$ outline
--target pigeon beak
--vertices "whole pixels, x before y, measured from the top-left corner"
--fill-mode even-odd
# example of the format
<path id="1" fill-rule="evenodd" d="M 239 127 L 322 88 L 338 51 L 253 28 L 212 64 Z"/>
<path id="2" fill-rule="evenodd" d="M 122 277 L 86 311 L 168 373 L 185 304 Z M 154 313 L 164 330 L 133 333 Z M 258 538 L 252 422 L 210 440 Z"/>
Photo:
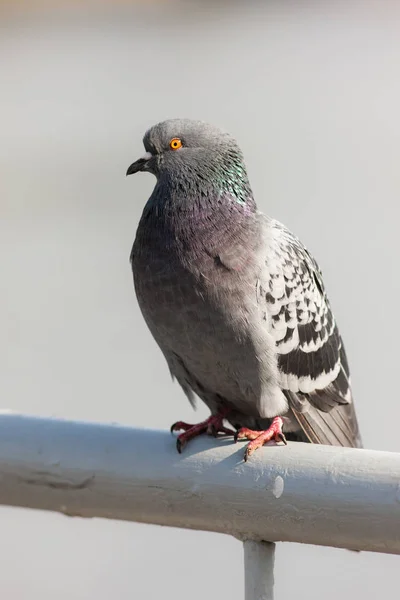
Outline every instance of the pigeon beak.
<path id="1" fill-rule="evenodd" d="M 148 169 L 148 165 L 149 161 L 153 158 L 153 154 L 149 152 L 146 152 L 143 156 L 136 161 L 130 165 L 126 173 L 127 176 L 136 173 L 140 171 L 147 171 Z"/>

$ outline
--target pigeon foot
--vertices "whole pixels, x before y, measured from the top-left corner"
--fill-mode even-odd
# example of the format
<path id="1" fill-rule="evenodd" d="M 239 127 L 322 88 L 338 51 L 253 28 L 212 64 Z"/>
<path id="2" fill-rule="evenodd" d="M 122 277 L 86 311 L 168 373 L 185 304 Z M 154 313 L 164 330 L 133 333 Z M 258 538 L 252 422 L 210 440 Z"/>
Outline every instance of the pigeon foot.
<path id="1" fill-rule="evenodd" d="M 254 451 L 261 447 L 266 443 L 272 440 L 276 442 L 282 442 L 286 445 L 287 443 L 286 438 L 282 430 L 283 426 L 283 421 L 281 417 L 275 417 L 267 430 L 261 432 L 246 428 L 242 428 L 237 431 L 235 435 L 235 441 L 242 439 L 251 440 L 247 446 L 245 451 L 244 460 L 247 461 L 250 455 L 254 453 Z"/>
<path id="2" fill-rule="evenodd" d="M 188 441 L 204 433 L 217 437 L 218 433 L 223 433 L 224 435 L 235 436 L 236 432 L 235 431 L 224 426 L 223 421 L 228 411 L 221 412 L 220 412 L 215 415 L 212 415 L 204 421 L 197 424 L 191 424 L 181 421 L 174 423 L 171 427 L 171 432 L 182 430 L 185 432 L 178 436 L 176 443 L 177 450 L 180 454 Z"/>

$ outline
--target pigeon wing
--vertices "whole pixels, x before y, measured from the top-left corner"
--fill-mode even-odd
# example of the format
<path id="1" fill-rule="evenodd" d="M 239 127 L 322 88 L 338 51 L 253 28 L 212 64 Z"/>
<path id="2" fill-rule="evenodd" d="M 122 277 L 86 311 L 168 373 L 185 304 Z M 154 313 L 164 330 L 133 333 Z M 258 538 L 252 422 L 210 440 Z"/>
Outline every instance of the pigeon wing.
<path id="1" fill-rule="evenodd" d="M 267 276 L 264 281 L 267 318 L 270 325 L 270 332 L 276 344 L 277 358 L 281 388 L 287 398 L 293 414 L 309 441 L 314 443 L 354 447 L 361 447 L 361 441 L 352 398 L 347 358 L 341 337 L 324 288 L 321 272 L 316 262 L 299 240 L 280 223 L 273 220 L 270 224 L 268 258 L 266 262 Z"/>

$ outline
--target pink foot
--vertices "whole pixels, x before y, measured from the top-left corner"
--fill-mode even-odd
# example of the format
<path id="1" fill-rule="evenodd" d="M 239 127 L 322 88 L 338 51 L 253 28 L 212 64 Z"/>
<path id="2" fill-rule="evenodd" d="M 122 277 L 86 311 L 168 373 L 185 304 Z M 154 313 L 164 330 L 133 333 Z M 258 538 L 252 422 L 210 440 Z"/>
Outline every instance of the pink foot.
<path id="1" fill-rule="evenodd" d="M 287 442 L 282 430 L 283 425 L 283 421 L 281 417 L 275 417 L 267 430 L 263 431 L 257 431 L 246 428 L 242 428 L 235 434 L 235 442 L 239 439 L 244 439 L 251 440 L 247 446 L 243 460 L 247 461 L 250 455 L 257 449 L 263 446 L 267 442 L 273 440 L 276 442 L 283 442 L 286 446 Z"/>
<path id="2" fill-rule="evenodd" d="M 176 444 L 178 452 L 181 453 L 188 441 L 204 433 L 217 437 L 218 433 L 222 433 L 226 435 L 234 436 L 236 432 L 224 426 L 223 421 L 228 411 L 220 411 L 217 415 L 212 415 L 204 421 L 197 424 L 189 424 L 182 421 L 178 421 L 171 426 L 171 432 L 182 430 L 185 432 L 178 436 Z"/>

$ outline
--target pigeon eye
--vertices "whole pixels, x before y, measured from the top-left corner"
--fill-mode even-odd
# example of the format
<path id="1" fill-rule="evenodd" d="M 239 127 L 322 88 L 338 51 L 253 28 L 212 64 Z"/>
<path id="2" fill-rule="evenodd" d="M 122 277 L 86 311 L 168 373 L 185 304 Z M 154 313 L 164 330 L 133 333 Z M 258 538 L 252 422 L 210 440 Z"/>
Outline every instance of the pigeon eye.
<path id="1" fill-rule="evenodd" d="M 178 138 L 174 138 L 170 141 L 169 145 L 172 150 L 177 150 L 182 147 L 182 141 Z"/>

